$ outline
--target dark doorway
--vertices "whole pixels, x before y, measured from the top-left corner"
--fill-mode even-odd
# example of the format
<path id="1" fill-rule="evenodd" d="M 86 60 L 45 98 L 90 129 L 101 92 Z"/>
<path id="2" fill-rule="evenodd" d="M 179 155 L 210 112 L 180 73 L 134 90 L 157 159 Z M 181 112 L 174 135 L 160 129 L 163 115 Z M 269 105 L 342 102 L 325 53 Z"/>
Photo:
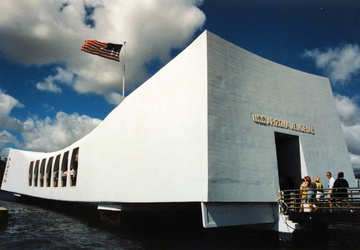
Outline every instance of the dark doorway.
<path id="1" fill-rule="evenodd" d="M 300 149 L 299 137 L 297 136 L 275 132 L 276 154 L 277 154 L 278 170 L 280 189 L 281 190 L 295 189 L 299 188 L 301 177 Z"/>

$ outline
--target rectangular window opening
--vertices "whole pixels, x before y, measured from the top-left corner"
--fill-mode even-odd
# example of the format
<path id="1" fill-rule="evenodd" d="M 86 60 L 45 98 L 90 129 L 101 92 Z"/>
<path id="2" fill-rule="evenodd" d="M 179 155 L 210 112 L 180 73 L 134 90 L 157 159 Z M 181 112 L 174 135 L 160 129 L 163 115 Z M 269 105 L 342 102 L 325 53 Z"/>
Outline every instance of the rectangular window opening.
<path id="1" fill-rule="evenodd" d="M 61 173 L 62 187 L 66 187 L 68 174 L 68 161 L 69 151 L 68 151 L 64 153 L 61 166 Z"/>
<path id="2" fill-rule="evenodd" d="M 54 180 L 53 185 L 54 187 L 58 187 L 59 170 L 60 160 L 61 155 L 57 155 L 55 161 L 53 173 L 53 182 Z"/>
<path id="3" fill-rule="evenodd" d="M 34 174 L 34 186 L 37 187 L 38 182 L 38 178 L 39 170 L 40 160 L 37 160 L 35 165 Z"/>
<path id="4" fill-rule="evenodd" d="M 44 185 L 44 179 L 45 167 L 46 159 L 43 159 L 41 163 L 40 172 L 40 187 L 43 187 Z"/>
<path id="5" fill-rule="evenodd" d="M 53 158 L 55 157 L 50 157 L 48 163 L 47 162 L 46 173 L 46 186 L 49 187 L 50 187 L 51 183 L 51 176 L 52 170 Z"/>
<path id="6" fill-rule="evenodd" d="M 30 186 L 32 186 L 33 170 L 34 161 L 31 161 L 30 165 L 29 166 L 29 175 L 28 179 L 29 177 L 28 184 Z"/>
<path id="7" fill-rule="evenodd" d="M 78 158 L 79 148 L 75 148 L 72 152 L 70 167 L 70 176 L 71 186 L 76 186 L 77 177 L 78 169 Z"/>

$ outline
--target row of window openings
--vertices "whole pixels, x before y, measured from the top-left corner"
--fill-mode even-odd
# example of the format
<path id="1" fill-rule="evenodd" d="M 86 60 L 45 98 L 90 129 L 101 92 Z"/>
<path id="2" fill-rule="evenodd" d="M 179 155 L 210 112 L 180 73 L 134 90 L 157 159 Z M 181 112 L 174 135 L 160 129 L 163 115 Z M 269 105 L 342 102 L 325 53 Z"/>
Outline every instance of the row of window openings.
<path id="1" fill-rule="evenodd" d="M 57 155 L 54 163 L 54 157 L 50 157 L 46 165 L 46 159 L 42 159 L 41 163 L 40 165 L 40 160 L 30 162 L 29 171 L 29 186 L 50 187 L 52 181 L 54 187 L 58 187 L 60 184 L 62 187 L 66 187 L 68 178 L 70 182 L 70 186 L 76 186 L 77 175 L 78 171 L 78 158 L 79 148 L 75 148 L 72 152 L 70 164 L 70 173 L 68 169 L 69 151 L 65 152 L 62 157 L 61 168 L 60 165 L 60 161 L 61 155 Z"/>

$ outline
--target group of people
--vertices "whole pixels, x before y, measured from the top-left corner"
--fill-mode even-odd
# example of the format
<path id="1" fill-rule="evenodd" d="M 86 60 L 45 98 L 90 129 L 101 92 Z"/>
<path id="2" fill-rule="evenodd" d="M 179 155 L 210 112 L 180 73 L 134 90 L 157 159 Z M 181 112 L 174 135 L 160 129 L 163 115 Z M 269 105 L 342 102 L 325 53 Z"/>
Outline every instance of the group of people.
<path id="1" fill-rule="evenodd" d="M 316 204 L 321 204 L 320 202 L 324 200 L 324 189 L 323 185 L 320 181 L 320 177 L 316 177 L 313 182 L 309 176 L 305 176 L 300 186 L 301 202 L 300 208 L 300 212 L 303 211 L 305 206 L 309 206 L 310 209 L 317 210 L 318 208 Z M 339 172 L 336 181 L 332 176 L 331 172 L 327 172 L 326 175 L 328 179 L 328 185 L 329 193 L 328 191 L 329 199 L 328 198 L 329 206 L 329 211 L 332 212 L 333 204 L 334 203 L 339 207 L 341 207 L 343 202 L 347 203 L 347 207 L 349 208 L 350 212 L 354 212 L 353 211 L 348 203 L 348 196 L 347 189 L 349 185 L 346 179 L 344 179 L 344 172 Z"/>
<path id="2" fill-rule="evenodd" d="M 320 177 L 316 177 L 314 181 L 312 181 L 310 176 L 306 176 L 301 180 L 300 191 L 301 197 L 300 212 L 302 211 L 305 205 L 310 204 L 310 207 L 311 206 L 316 209 L 316 204 L 315 206 L 314 201 L 318 201 L 319 202 L 324 196 L 324 192 L 322 183 L 320 181 Z"/>
<path id="3" fill-rule="evenodd" d="M 70 173 L 71 186 L 76 186 L 76 170 L 72 167 L 71 166 Z M 66 182 L 68 173 L 66 169 L 64 172 L 62 172 L 61 178 L 62 182 L 62 186 L 64 187 L 66 186 Z M 56 187 L 58 186 L 59 172 L 60 171 L 56 170 L 53 175 L 54 181 L 54 187 Z"/>
<path id="4" fill-rule="evenodd" d="M 72 167 L 71 166 L 70 173 L 71 186 L 76 186 L 76 172 L 74 168 Z M 68 173 L 67 170 L 65 170 L 62 175 L 62 181 L 63 185 L 61 186 L 66 186 L 66 182 Z"/>

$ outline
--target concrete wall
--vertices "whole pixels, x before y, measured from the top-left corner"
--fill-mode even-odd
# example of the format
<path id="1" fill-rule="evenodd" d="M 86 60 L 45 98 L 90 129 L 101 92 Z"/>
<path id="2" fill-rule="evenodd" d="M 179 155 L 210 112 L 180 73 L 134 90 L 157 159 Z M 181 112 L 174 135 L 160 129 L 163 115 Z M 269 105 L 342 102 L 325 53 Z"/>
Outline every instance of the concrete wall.
<path id="1" fill-rule="evenodd" d="M 302 168 L 306 167 L 302 174 L 308 173 L 311 177 L 320 176 L 326 185 L 327 180 L 325 175 L 326 171 L 332 171 L 334 175 L 340 171 L 344 172 L 350 184 L 355 185 L 353 173 L 330 86 L 328 79 L 298 71 L 272 62 L 244 50 L 224 40 L 213 34 L 208 33 L 208 67 L 209 75 L 208 85 L 209 105 L 209 201 L 275 201 L 278 195 L 279 187 L 274 131 L 298 136 L 302 147 L 303 155 Z M 252 113 L 314 127 L 315 135 L 277 127 L 257 124 L 252 119 Z M 294 181 L 297 186 L 300 179 Z"/>
<path id="2" fill-rule="evenodd" d="M 110 188 L 112 200 L 131 202 L 199 201 L 207 200 L 207 94 L 206 37 L 204 33 L 186 49 L 124 100 L 96 129 L 80 149 L 82 167 L 94 173 L 100 168 L 104 171 L 95 176 L 89 176 L 85 182 L 89 183 L 97 179 L 98 184 L 107 183 L 106 187 L 98 186 L 96 193 L 102 194 Z M 94 152 L 96 157 L 83 157 L 82 152 Z M 81 180 L 79 174 L 79 185 Z"/>

